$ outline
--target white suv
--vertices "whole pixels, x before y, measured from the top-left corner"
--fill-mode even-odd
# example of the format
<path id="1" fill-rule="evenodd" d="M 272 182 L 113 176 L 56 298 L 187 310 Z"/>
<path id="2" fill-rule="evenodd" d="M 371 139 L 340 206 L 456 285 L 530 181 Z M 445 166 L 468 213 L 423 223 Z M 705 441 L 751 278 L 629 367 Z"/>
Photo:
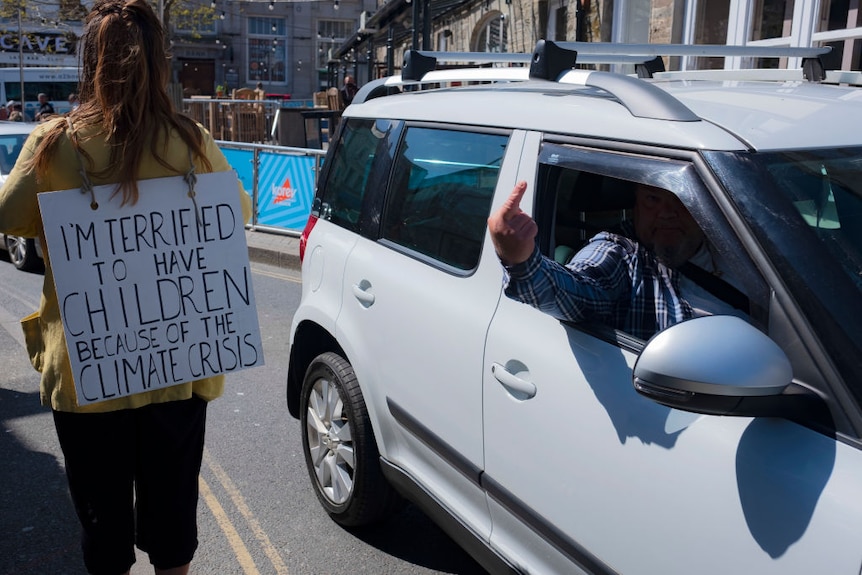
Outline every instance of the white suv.
<path id="1" fill-rule="evenodd" d="M 302 245 L 303 298 L 292 323 L 287 399 L 291 415 L 300 419 L 310 480 L 328 514 L 341 525 L 358 526 L 385 518 L 402 495 L 416 503 L 493 573 L 802 574 L 858 575 L 862 566 L 862 169 L 862 89 L 834 84 L 860 81 L 859 73 L 825 72 L 817 66 L 817 50 L 746 51 L 747 55 L 803 58 L 801 69 L 673 73 L 657 71 L 652 56 L 661 51 L 686 56 L 681 46 L 612 46 L 630 60 L 640 58 L 644 77 L 574 69 L 572 46 L 544 43 L 523 67 L 431 70 L 442 55 L 412 53 L 401 76 L 365 85 L 345 114 L 326 159 Z M 647 184 L 671 190 L 686 205 L 748 298 L 744 316 L 706 316 L 676 324 L 645 341 L 602 325 L 566 323 L 503 295 L 504 272 L 488 235 L 487 220 L 521 179 L 530 184 L 521 206 L 538 223 L 540 252 L 563 262 L 597 231 L 614 229 L 630 216 L 632 185 Z M 614 60 L 595 45 L 574 46 L 595 61 Z M 397 89 L 431 82 L 449 87 Z M 462 61 L 506 56 L 467 54 Z"/>

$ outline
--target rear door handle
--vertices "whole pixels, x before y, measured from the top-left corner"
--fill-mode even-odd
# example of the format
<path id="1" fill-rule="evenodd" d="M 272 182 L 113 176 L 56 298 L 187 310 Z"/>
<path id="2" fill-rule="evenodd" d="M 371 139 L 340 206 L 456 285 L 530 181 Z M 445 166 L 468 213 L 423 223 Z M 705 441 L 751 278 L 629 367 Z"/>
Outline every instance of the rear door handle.
<path id="1" fill-rule="evenodd" d="M 375 298 L 374 294 L 369 292 L 371 284 L 364 280 L 359 284 L 352 284 L 352 290 L 354 295 L 363 307 L 370 307 L 375 302 Z"/>
<path id="2" fill-rule="evenodd" d="M 497 363 L 493 363 L 491 369 L 494 376 L 515 398 L 523 400 L 530 399 L 536 395 L 537 389 L 533 383 L 525 380 L 512 373 L 502 365 Z"/>

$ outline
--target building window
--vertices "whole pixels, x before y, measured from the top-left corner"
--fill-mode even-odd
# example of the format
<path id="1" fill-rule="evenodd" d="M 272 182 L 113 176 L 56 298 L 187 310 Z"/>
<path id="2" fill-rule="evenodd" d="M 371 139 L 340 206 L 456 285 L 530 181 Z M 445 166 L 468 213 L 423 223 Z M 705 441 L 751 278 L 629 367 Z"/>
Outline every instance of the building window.
<path id="1" fill-rule="evenodd" d="M 757 0 L 754 4 L 754 10 L 751 40 L 760 40 L 774 38 L 781 38 L 790 36 L 794 5 L 794 0 Z"/>
<path id="2" fill-rule="evenodd" d="M 317 47 L 317 68 L 320 70 L 326 70 L 329 58 L 334 58 L 334 53 L 348 37 L 352 35 L 355 27 L 355 22 L 339 20 L 318 20 Z"/>
<path id="3" fill-rule="evenodd" d="M 702 0 L 697 3 L 695 34 L 695 44 L 712 44 L 725 45 L 728 40 L 728 25 L 730 9 L 730 0 Z M 695 59 L 694 69 L 722 69 L 724 65 L 724 57 L 699 57 Z"/>
<path id="4" fill-rule="evenodd" d="M 450 29 L 445 29 L 437 34 L 437 51 L 449 51 L 449 39 L 454 35 Z"/>
<path id="5" fill-rule="evenodd" d="M 543 31 L 543 38 L 558 41 L 563 41 L 567 40 L 566 28 L 567 24 L 567 11 L 566 0 L 541 0 L 537 3 L 538 9 L 539 29 Z"/>
<path id="6" fill-rule="evenodd" d="M 498 11 L 491 11 L 480 24 L 474 41 L 472 51 L 483 52 L 508 52 L 508 35 L 507 22 L 504 14 Z"/>
<path id="7" fill-rule="evenodd" d="M 277 83 L 286 83 L 286 64 L 287 58 L 285 38 L 285 20 L 280 18 L 251 17 L 247 19 L 248 27 L 248 72 L 247 76 L 250 82 Z"/>
<path id="8" fill-rule="evenodd" d="M 858 2 L 851 0 L 822 0 L 820 4 L 820 17 L 817 31 L 822 32 L 856 28 L 862 26 L 862 10 L 859 9 Z M 859 70 L 862 65 L 862 39 L 855 39 L 839 40 L 821 43 L 821 45 L 832 47 L 832 52 L 822 58 L 826 69 Z"/>

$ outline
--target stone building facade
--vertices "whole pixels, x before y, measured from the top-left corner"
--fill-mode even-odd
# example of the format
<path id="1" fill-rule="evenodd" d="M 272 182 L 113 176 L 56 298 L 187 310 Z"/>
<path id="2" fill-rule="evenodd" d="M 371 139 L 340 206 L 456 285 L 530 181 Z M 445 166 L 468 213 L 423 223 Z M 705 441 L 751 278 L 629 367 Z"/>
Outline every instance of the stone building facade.
<path id="1" fill-rule="evenodd" d="M 481 52 L 492 51 L 529 53 L 540 38 L 559 41 L 754 45 L 769 46 L 832 46 L 833 51 L 825 60 L 827 68 L 859 70 L 862 57 L 862 16 L 858 0 L 839 3 L 826 0 L 425 0 L 419 0 L 422 10 L 418 12 L 414 4 L 403 0 L 380 0 L 363 33 L 357 33 L 340 47 L 335 57 L 367 52 L 372 46 L 374 62 L 366 79 L 399 71 L 404 51 L 413 48 L 429 50 Z M 739 58 L 692 58 L 666 59 L 667 69 L 732 68 L 751 65 Z M 794 68 L 799 62 L 777 59 L 760 65 Z M 430 25 L 425 22 L 425 13 L 430 15 Z"/>
<path id="2" fill-rule="evenodd" d="M 829 45 L 834 49 L 826 59 L 827 68 L 859 70 L 862 57 L 862 11 L 857 0 L 583 0 L 213 0 L 181 0 L 211 7 L 213 18 L 172 22 L 174 80 L 182 84 L 187 94 L 214 95 L 217 88 L 255 87 L 259 81 L 267 93 L 290 95 L 304 100 L 323 88 L 340 85 L 345 74 L 353 75 L 359 83 L 400 71 L 404 51 L 411 48 L 447 51 L 531 53 L 539 38 L 558 41 L 806 46 Z M 0 65 L 75 65 L 74 47 L 83 19 L 59 8 L 73 0 L 45 0 L 37 4 L 27 3 L 20 32 L 30 40 L 22 56 L 13 41 L 0 41 Z M 740 67 L 747 64 L 738 58 L 678 58 L 665 62 L 669 69 Z M 15 15 L 0 14 L 0 40 L 19 36 Z M 777 60 L 764 65 L 784 67 L 799 65 L 792 61 Z M 85 0 L 78 3 L 85 11 L 93 2 Z M 39 40 L 50 37 L 58 42 Z"/>

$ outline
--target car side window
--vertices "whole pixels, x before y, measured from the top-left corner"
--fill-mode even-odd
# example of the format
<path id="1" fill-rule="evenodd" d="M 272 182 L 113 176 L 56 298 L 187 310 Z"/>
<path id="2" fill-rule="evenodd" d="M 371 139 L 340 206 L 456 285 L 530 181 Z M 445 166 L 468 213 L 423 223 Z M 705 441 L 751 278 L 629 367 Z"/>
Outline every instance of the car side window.
<path id="1" fill-rule="evenodd" d="M 382 238 L 460 270 L 471 270 L 478 264 L 488 216 L 508 138 L 505 134 L 471 132 L 413 126 L 406 129 L 398 150 L 383 218 Z"/>
<path id="2" fill-rule="evenodd" d="M 394 123 L 384 120 L 349 119 L 345 125 L 335 151 L 330 160 L 331 165 L 327 167 L 327 176 L 321 200 L 324 204 L 320 207 L 321 215 L 332 222 L 351 231 L 359 232 L 361 216 L 366 195 L 371 193 L 374 186 L 383 185 L 371 178 L 377 157 L 386 155 L 380 151 L 385 150 L 393 137 L 391 133 L 395 127 Z"/>
<path id="3" fill-rule="evenodd" d="M 27 139 L 27 135 L 14 134 L 16 135 L 6 136 L 0 138 L 0 173 L 7 175 L 14 166 L 17 159 L 23 147 L 23 143 Z"/>

